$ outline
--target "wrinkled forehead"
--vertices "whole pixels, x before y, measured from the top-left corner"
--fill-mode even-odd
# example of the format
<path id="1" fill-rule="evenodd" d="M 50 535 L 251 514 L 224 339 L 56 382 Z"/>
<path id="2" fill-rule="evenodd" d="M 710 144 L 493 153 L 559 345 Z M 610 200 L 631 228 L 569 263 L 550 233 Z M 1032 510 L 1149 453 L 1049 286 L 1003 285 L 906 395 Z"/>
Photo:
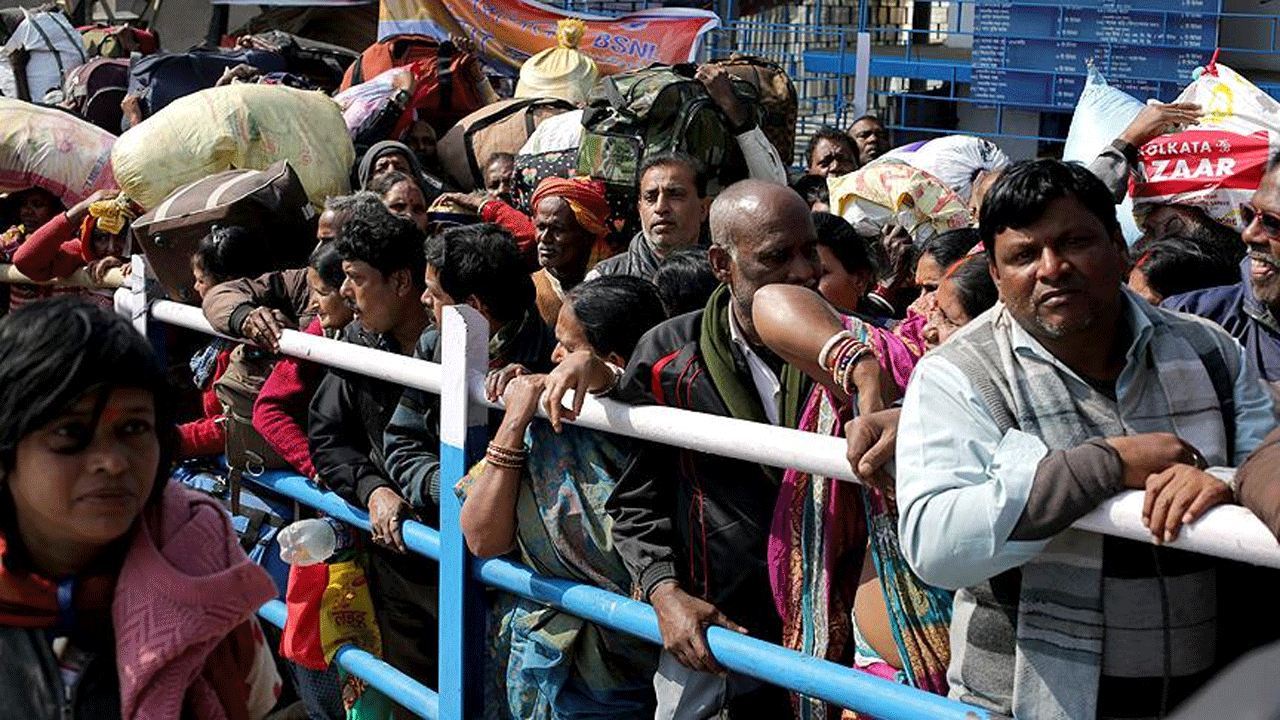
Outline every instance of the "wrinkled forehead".
<path id="1" fill-rule="evenodd" d="M 1277 165 L 1274 169 L 1264 174 L 1258 188 L 1253 195 L 1251 202 L 1259 209 L 1280 214 L 1280 165 Z"/>

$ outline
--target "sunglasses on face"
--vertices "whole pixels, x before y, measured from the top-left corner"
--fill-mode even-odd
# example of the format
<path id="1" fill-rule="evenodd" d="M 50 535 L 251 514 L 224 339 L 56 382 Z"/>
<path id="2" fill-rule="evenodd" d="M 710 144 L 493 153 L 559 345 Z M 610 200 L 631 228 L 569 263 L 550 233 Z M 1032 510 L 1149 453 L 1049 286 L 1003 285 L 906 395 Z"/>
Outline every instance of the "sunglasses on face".
<path id="1" fill-rule="evenodd" d="M 1240 215 L 1246 229 L 1252 226 L 1255 220 L 1259 222 L 1264 233 L 1273 238 L 1280 238 L 1280 215 L 1255 208 L 1252 204 L 1246 203 L 1239 206 Z"/>

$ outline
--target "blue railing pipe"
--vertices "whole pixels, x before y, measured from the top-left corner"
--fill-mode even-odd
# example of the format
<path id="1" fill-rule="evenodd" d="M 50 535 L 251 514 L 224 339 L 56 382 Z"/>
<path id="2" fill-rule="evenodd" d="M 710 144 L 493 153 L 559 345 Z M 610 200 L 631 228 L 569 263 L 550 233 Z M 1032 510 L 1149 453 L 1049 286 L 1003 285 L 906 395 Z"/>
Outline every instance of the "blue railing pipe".
<path id="1" fill-rule="evenodd" d="M 710 627 L 707 632 L 708 643 L 716 659 L 728 669 L 884 720 L 979 720 L 989 716 L 980 709 L 923 691 L 718 627 Z M 556 608 L 578 617 L 660 644 L 662 640 L 653 607 L 596 587 L 538 575 L 522 565 L 504 559 L 474 560 L 473 572 L 486 584 Z"/>
<path id="2" fill-rule="evenodd" d="M 345 645 L 335 653 L 334 662 L 351 673 L 365 680 L 389 698 L 427 720 L 436 720 L 440 717 L 438 695 L 377 657 L 353 645 Z M 272 600 L 263 605 L 258 612 L 259 616 L 276 627 L 283 628 L 287 615 L 287 606 L 281 600 Z"/>
<path id="3" fill-rule="evenodd" d="M 310 480 L 292 471 L 268 471 L 248 481 L 303 503 L 333 518 L 367 531 L 370 527 L 367 512 L 356 508 L 331 491 L 323 490 Z M 440 556 L 440 537 L 436 530 L 414 520 L 406 520 L 402 526 L 402 536 L 408 548 L 419 555 L 438 561 Z"/>

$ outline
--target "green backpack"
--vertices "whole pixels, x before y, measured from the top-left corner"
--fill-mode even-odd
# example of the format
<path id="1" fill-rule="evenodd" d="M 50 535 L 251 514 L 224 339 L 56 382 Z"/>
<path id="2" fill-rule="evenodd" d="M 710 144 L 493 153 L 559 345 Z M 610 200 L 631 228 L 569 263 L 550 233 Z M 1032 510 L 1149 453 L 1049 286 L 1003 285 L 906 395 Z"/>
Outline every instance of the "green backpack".
<path id="1" fill-rule="evenodd" d="M 693 78 L 694 65 L 684 64 L 673 66 L 655 65 L 645 69 L 629 71 L 602 78 L 591 91 L 582 121 L 584 130 L 578 156 L 577 173 L 603 180 L 617 217 L 633 217 L 638 193 L 639 169 L 645 158 L 654 154 L 673 151 L 683 152 L 700 161 L 707 172 L 711 193 L 748 176 L 747 169 L 726 117 L 700 83 Z M 753 109 L 759 104 L 759 93 L 749 82 L 731 78 L 737 96 Z"/>

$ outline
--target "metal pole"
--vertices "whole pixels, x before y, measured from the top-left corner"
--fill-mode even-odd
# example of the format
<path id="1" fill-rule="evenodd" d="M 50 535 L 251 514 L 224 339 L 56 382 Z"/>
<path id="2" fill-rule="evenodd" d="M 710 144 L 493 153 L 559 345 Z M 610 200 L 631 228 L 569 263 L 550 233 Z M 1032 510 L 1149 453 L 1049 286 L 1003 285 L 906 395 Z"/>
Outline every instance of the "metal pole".
<path id="1" fill-rule="evenodd" d="M 864 31 L 857 33 L 855 78 L 853 103 L 854 107 L 854 117 L 861 117 L 867 113 L 870 72 L 869 68 L 871 55 L 871 40 L 869 32 Z"/>
<path id="2" fill-rule="evenodd" d="M 148 304 L 145 279 L 146 269 L 146 263 L 142 254 L 132 254 L 131 259 L 130 275 L 128 279 L 128 285 L 131 295 L 131 307 L 128 315 L 135 328 L 143 335 L 147 335 Z"/>
<path id="3" fill-rule="evenodd" d="M 472 399 L 469 389 L 473 382 L 482 382 L 487 366 L 488 323 L 477 311 L 467 305 L 454 305 L 444 310 L 441 398 L 440 584 L 439 601 L 439 687 L 441 717 L 447 720 L 469 720 L 483 715 L 483 653 L 485 614 L 482 586 L 471 577 L 469 571 L 470 557 L 459 524 L 461 504 L 453 490 L 456 484 L 483 455 L 487 440 L 487 409 Z"/>

